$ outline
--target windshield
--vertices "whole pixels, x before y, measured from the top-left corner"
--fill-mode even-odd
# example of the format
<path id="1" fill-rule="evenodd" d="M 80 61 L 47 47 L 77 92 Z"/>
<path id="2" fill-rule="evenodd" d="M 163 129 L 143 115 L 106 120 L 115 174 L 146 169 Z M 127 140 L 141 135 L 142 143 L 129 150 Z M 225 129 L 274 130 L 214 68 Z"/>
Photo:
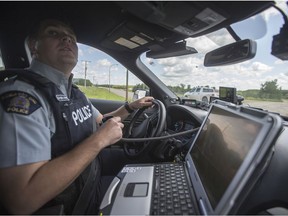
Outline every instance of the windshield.
<path id="1" fill-rule="evenodd" d="M 141 57 L 142 62 L 152 71 L 176 94 L 181 98 L 189 98 L 199 100 L 203 100 L 204 96 L 200 95 L 190 94 L 192 88 L 200 86 L 204 86 L 212 88 L 219 93 L 219 87 L 232 87 L 236 89 L 237 99 L 242 101 L 243 104 L 279 113 L 288 117 L 288 62 L 271 55 L 271 49 L 273 36 L 279 34 L 281 28 L 284 22 L 283 16 L 275 8 L 271 8 L 261 13 L 248 19 L 235 24 L 231 26 L 237 35 L 242 39 L 250 38 L 257 42 L 257 51 L 256 55 L 253 59 L 240 63 L 227 66 L 209 67 L 204 67 L 203 63 L 205 54 L 210 51 L 220 47 L 221 46 L 235 42 L 233 38 L 226 29 L 222 29 L 216 32 L 200 37 L 187 39 L 187 45 L 195 48 L 199 53 L 178 57 L 174 57 L 158 59 L 154 59 L 146 58 L 145 53 Z M 287 14 L 287 6 L 282 2 L 285 9 Z"/>

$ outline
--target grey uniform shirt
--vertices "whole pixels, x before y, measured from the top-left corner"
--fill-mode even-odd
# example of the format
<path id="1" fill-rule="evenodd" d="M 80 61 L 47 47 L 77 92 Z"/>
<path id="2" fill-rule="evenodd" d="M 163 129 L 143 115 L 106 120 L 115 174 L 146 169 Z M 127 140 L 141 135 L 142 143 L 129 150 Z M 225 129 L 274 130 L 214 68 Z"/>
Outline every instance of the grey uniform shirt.
<path id="1" fill-rule="evenodd" d="M 27 83 L 19 80 L 8 80 L 8 81 L 0 83 L 0 96 L 6 92 L 13 91 L 25 92 L 35 98 L 41 105 L 41 107 L 37 109 L 29 115 L 24 115 L 12 112 L 10 113 L 4 110 L 1 103 L 0 107 L 0 168 L 8 167 L 25 164 L 43 161 L 51 159 L 51 138 L 55 131 L 55 122 L 52 110 L 47 100 L 40 91 L 36 91 L 33 85 Z M 65 94 L 69 99 L 70 95 L 72 82 L 72 74 L 68 80 L 63 73 L 51 67 L 36 60 L 33 60 L 30 67 L 31 70 L 46 77 L 58 86 L 64 95 Z M 100 112 L 92 105 L 92 114 L 96 124 L 96 119 Z"/>

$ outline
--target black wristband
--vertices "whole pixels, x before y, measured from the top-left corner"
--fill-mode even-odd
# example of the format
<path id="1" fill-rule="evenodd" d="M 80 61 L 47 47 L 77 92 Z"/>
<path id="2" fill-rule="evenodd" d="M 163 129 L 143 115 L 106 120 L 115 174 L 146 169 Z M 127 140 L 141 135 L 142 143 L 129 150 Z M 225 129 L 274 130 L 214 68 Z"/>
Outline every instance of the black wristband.
<path id="1" fill-rule="evenodd" d="M 126 101 L 124 105 L 124 106 L 128 113 L 131 113 L 135 111 L 133 110 L 129 107 L 129 103 Z"/>

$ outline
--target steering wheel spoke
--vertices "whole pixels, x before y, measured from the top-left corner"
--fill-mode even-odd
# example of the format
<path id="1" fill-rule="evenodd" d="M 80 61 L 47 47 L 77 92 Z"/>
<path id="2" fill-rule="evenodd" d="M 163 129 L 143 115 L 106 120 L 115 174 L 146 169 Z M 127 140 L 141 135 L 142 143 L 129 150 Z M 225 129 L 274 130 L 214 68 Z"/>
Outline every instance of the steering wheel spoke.
<path id="1" fill-rule="evenodd" d="M 124 151 L 128 157 L 133 158 L 138 157 L 144 153 L 153 142 L 154 141 L 148 141 L 144 138 L 159 136 L 164 129 L 166 120 L 166 110 L 164 104 L 158 100 L 153 100 L 154 106 L 150 108 L 144 108 L 137 110 L 127 127 L 124 136 L 126 138 L 143 138 L 143 142 L 130 142 L 124 143 Z"/>

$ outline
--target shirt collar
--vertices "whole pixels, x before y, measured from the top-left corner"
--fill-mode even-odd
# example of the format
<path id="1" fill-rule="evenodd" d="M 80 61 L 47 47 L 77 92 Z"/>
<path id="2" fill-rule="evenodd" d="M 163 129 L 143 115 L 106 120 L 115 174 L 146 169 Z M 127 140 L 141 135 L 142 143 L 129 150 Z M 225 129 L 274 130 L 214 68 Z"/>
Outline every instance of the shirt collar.
<path id="1" fill-rule="evenodd" d="M 70 93 L 72 83 L 73 75 L 72 73 L 68 79 L 61 71 L 60 71 L 54 68 L 35 59 L 33 59 L 30 65 L 29 69 L 36 73 L 45 77 L 58 86 L 62 91 L 65 90 L 66 95 L 69 95 L 68 92 Z"/>

